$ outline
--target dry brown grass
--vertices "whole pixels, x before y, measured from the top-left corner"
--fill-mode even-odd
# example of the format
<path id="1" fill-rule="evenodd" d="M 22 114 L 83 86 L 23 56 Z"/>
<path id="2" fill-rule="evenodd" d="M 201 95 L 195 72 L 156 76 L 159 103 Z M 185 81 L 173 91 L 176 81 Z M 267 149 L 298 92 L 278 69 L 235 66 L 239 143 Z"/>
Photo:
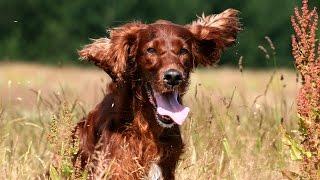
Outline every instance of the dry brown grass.
<path id="1" fill-rule="evenodd" d="M 178 179 L 280 179 L 292 172 L 298 172 L 296 162 L 292 160 L 297 156 L 292 144 L 284 143 L 284 137 L 295 136 L 297 127 L 295 100 L 297 86 L 295 73 L 289 70 L 261 71 L 245 70 L 241 73 L 236 69 L 217 68 L 196 71 L 193 75 L 189 92 L 185 97 L 185 104 L 191 107 L 192 113 L 188 121 L 182 128 L 183 138 L 186 143 L 186 151 L 179 163 L 176 175 Z M 94 106 L 101 99 L 105 85 L 109 79 L 104 72 L 96 69 L 69 67 L 57 68 L 37 65 L 1 63 L 0 68 L 1 103 L 0 110 L 0 176 L 13 179 L 26 179 L 38 176 L 42 176 L 49 167 L 52 157 L 52 152 L 59 150 L 58 146 L 48 147 L 47 136 L 53 116 L 62 117 L 57 115 L 63 111 L 63 107 L 67 107 L 70 119 L 67 124 L 72 124 Z M 63 128 L 67 127 L 58 124 L 56 128 Z M 1 116 L 2 108 L 5 112 Z"/>

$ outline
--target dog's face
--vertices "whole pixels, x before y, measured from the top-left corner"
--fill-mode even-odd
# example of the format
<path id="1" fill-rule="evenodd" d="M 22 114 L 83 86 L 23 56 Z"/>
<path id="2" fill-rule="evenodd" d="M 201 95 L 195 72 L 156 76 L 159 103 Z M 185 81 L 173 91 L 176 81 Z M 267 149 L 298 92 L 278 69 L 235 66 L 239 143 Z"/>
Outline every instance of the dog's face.
<path id="1" fill-rule="evenodd" d="M 193 35 L 189 30 L 182 26 L 179 26 L 165 21 L 161 21 L 150 25 L 145 29 L 141 30 L 138 34 L 138 39 L 136 59 L 137 67 L 141 74 L 142 82 L 148 82 L 147 87 L 153 97 L 149 99 L 155 99 L 155 103 L 157 107 L 157 117 L 158 123 L 164 127 L 171 127 L 174 123 L 182 124 L 188 115 L 189 109 L 181 105 L 180 99 L 185 92 L 187 88 L 189 80 L 189 75 L 194 65 L 194 61 L 192 49 L 193 45 L 195 42 Z"/>
<path id="2" fill-rule="evenodd" d="M 145 29 L 141 30 L 138 35 L 139 40 L 137 50 L 136 61 L 141 72 L 145 82 L 150 82 L 151 85 L 154 92 L 161 93 L 170 93 L 174 91 L 179 92 L 179 94 L 183 94 L 188 86 L 189 74 L 195 64 L 194 61 L 192 49 L 194 41 L 194 37 L 190 31 L 184 27 L 165 22 L 154 23 L 150 25 Z"/>
<path id="3" fill-rule="evenodd" d="M 189 109 L 181 105 L 181 97 L 186 91 L 189 81 L 189 76 L 191 71 L 200 64 L 205 65 L 210 65 L 214 64 L 218 61 L 223 50 L 235 42 L 237 34 L 240 29 L 240 24 L 237 15 L 239 11 L 229 9 L 220 14 L 202 17 L 190 24 L 182 26 L 174 24 L 170 22 L 161 20 L 149 25 L 140 23 L 130 23 L 111 30 L 110 34 L 110 38 L 105 38 L 99 39 L 87 46 L 79 52 L 81 58 L 92 61 L 107 72 L 114 81 L 132 81 L 132 74 L 136 75 L 134 81 L 138 79 L 144 83 L 145 89 L 152 97 L 148 99 L 155 99 L 158 121 L 163 127 L 169 127 L 176 123 L 181 125 L 187 116 Z"/>

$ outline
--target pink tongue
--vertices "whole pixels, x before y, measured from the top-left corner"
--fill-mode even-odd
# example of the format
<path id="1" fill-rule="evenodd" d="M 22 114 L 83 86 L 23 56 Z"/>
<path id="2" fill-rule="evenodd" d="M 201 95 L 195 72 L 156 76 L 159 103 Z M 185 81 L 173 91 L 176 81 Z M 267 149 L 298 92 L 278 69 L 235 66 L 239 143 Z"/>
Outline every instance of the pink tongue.
<path id="1" fill-rule="evenodd" d="M 170 117 L 173 121 L 179 125 L 182 125 L 183 123 L 186 119 L 190 110 L 188 107 L 185 107 L 180 104 L 177 99 L 178 98 L 178 94 L 176 92 L 172 93 L 164 94 L 160 94 L 156 92 L 154 94 L 156 99 L 157 105 L 157 113 L 161 115 L 166 115 Z"/>

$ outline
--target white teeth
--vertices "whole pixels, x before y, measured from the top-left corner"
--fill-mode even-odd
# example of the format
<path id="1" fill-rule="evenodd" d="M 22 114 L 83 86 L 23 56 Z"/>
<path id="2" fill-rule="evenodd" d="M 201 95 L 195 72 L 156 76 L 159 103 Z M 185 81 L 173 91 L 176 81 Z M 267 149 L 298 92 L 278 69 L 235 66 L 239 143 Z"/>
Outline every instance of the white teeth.
<path id="1" fill-rule="evenodd" d="M 172 128 L 174 124 L 174 122 L 173 122 L 169 124 L 167 124 L 161 121 L 157 115 L 157 118 L 156 119 L 159 125 L 165 128 Z"/>

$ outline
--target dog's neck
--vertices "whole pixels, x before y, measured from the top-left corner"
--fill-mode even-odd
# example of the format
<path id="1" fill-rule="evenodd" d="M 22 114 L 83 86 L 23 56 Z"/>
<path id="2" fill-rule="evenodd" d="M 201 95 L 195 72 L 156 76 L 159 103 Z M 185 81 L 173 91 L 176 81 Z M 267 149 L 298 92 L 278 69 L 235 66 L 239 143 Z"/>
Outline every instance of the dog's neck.
<path id="1" fill-rule="evenodd" d="M 164 128 L 160 126 L 157 122 L 156 117 L 155 103 L 151 98 L 150 100 L 150 95 L 146 84 L 141 84 L 141 85 L 135 88 L 135 94 L 133 98 L 133 110 L 134 116 L 133 125 L 139 127 L 140 132 L 152 132 L 152 136 L 157 139 L 162 133 L 164 129 Z"/>
<path id="2" fill-rule="evenodd" d="M 152 90 L 150 89 L 150 85 L 145 83 L 141 81 L 134 81 L 129 80 L 121 82 L 114 82 L 109 85 L 109 89 L 113 94 L 117 94 L 115 97 L 120 98 L 118 97 L 125 98 L 117 102 L 121 104 L 117 104 L 114 106 L 120 106 L 120 109 L 124 109 L 128 112 L 127 117 L 130 113 L 133 116 L 129 118 L 121 120 L 119 125 L 117 126 L 119 130 L 124 129 L 121 127 L 126 127 L 132 130 L 139 131 L 139 134 L 146 134 L 151 133 L 149 138 L 156 140 L 160 137 L 164 129 L 164 128 L 157 123 L 156 117 L 155 100 L 151 98 L 150 94 Z"/>

